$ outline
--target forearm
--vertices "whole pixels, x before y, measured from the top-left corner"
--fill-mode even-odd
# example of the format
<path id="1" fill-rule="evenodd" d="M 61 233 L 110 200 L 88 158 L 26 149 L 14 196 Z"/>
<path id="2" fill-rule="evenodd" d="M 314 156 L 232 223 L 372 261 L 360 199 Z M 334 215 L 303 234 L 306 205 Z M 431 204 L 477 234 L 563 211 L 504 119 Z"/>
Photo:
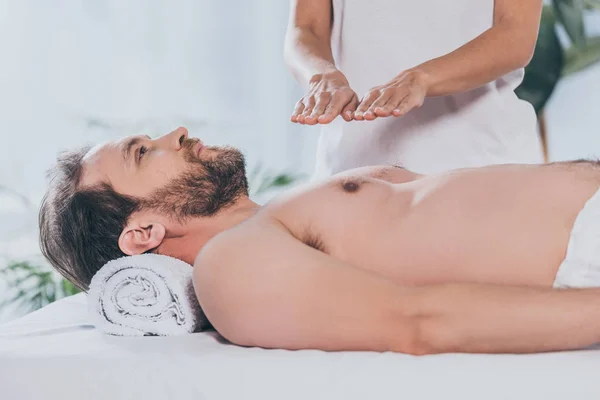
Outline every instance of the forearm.
<path id="1" fill-rule="evenodd" d="M 422 75 L 428 88 L 427 97 L 447 95 L 470 90 L 481 86 L 527 64 L 531 57 L 535 41 L 527 43 L 515 28 L 509 25 L 499 25 L 491 28 L 463 46 L 448 54 L 431 60 L 417 66 L 411 70 Z"/>
<path id="2" fill-rule="evenodd" d="M 319 75 L 323 75 L 337 71 L 331 50 L 330 42 L 329 38 L 323 35 L 317 35 L 308 28 L 301 28 L 296 27 L 289 29 L 286 35 L 284 52 L 285 60 L 298 82 L 305 87 L 307 87 L 312 78 Z"/>
<path id="3" fill-rule="evenodd" d="M 600 289 L 560 290 L 505 286 L 452 284 L 434 288 L 426 288 L 419 315 L 421 335 L 419 339 L 426 353 L 457 352 L 482 353 L 524 353 L 578 349 L 600 343 Z"/>

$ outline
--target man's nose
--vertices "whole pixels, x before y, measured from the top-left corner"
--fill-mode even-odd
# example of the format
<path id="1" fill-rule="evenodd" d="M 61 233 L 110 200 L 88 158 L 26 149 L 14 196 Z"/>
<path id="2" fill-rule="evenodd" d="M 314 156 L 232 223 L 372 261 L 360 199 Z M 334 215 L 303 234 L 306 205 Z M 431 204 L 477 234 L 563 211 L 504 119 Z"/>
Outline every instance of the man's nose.
<path id="1" fill-rule="evenodd" d="M 168 147 L 177 150 L 181 149 L 184 142 L 188 137 L 188 130 L 184 127 L 180 127 L 160 138 L 165 141 Z"/>

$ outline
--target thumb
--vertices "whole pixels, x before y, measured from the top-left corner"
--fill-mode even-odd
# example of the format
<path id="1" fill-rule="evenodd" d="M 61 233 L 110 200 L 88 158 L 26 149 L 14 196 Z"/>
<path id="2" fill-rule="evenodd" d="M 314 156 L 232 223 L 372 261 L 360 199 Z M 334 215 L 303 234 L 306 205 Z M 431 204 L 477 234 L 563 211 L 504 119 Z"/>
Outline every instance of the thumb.
<path id="1" fill-rule="evenodd" d="M 353 116 L 358 106 L 359 102 L 358 98 L 356 94 L 354 94 L 352 98 L 348 104 L 343 108 L 341 114 L 343 119 L 348 122 L 353 120 Z"/>

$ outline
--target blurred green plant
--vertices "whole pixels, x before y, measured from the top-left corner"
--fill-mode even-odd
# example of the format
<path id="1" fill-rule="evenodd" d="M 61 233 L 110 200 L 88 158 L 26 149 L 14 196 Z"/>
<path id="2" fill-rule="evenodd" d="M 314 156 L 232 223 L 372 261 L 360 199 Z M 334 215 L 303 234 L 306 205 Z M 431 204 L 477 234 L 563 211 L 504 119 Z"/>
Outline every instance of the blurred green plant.
<path id="1" fill-rule="evenodd" d="M 540 115 L 560 79 L 584 69 L 600 61 L 600 36 L 587 37 L 584 21 L 584 12 L 600 12 L 600 0 L 553 0 L 551 5 L 544 5 L 537 42 L 532 60 L 526 68 L 523 83 L 517 88 L 516 93 L 520 98 L 529 102 L 534 106 L 536 113 Z M 556 29 L 559 24 L 563 26 L 572 44 L 566 47 L 561 44 Z"/>
<path id="2" fill-rule="evenodd" d="M 0 280 L 3 280 L 8 288 L 8 293 L 3 294 L 7 297 L 0 302 L 0 310 L 8 309 L 16 315 L 22 315 L 36 310 L 57 300 L 81 292 L 78 288 L 55 272 L 45 262 L 37 263 L 28 261 L 10 262 L 5 268 L 0 269 Z M 250 173 L 251 196 L 260 195 L 273 190 L 281 189 L 294 183 L 301 179 L 303 175 L 284 173 L 273 173 L 259 166 Z"/>
<path id="3" fill-rule="evenodd" d="M 523 82 L 515 91 L 518 97 L 531 103 L 536 111 L 540 128 L 540 136 L 546 161 L 548 161 L 548 154 L 546 124 L 543 109 L 552 95 L 557 84 L 561 78 L 578 72 L 600 61 L 600 36 L 587 37 L 583 16 L 587 12 L 600 12 L 600 0 L 552 0 L 552 3 L 543 7 L 538 37 L 533 57 L 525 71 Z M 557 28 L 559 24 L 563 26 L 571 43 L 568 47 L 563 47 L 557 33 Z"/>
<path id="4" fill-rule="evenodd" d="M 281 173 L 273 173 L 266 170 L 259 164 L 249 175 L 250 197 L 261 195 L 269 191 L 280 189 L 288 186 L 305 178 L 303 175 L 283 172 Z"/>
<path id="5" fill-rule="evenodd" d="M 49 268 L 29 261 L 11 262 L 4 268 L 0 270 L 0 275 L 9 289 L 7 295 L 9 296 L 0 302 L 0 309 L 11 308 L 11 311 L 17 315 L 25 314 L 38 309 L 57 300 L 80 292 L 81 291 L 68 281 L 64 279 Z"/>

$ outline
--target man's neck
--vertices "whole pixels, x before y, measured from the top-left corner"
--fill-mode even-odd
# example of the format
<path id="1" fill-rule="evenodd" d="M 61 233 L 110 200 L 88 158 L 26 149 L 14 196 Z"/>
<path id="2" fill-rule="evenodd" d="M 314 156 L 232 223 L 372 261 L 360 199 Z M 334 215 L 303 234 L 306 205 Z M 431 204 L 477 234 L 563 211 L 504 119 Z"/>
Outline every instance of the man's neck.
<path id="1" fill-rule="evenodd" d="M 231 229 L 254 215 L 262 207 L 247 198 L 243 198 L 238 201 L 232 206 L 212 217 L 207 217 L 193 218 L 180 227 L 169 232 L 157 250 L 158 253 L 171 256 L 182 260 L 193 265 L 196 257 L 200 251 L 213 237 L 222 232 Z"/>

